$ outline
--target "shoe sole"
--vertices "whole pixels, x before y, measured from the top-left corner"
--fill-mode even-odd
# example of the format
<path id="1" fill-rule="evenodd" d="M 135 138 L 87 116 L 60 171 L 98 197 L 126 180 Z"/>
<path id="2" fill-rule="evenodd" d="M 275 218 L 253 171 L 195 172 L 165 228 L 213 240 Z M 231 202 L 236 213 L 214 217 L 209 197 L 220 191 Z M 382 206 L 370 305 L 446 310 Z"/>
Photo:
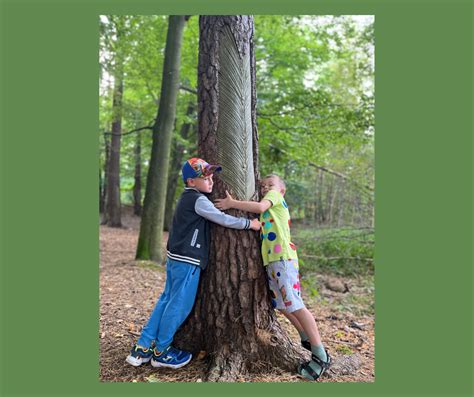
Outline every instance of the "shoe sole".
<path id="1" fill-rule="evenodd" d="M 137 367 L 143 364 L 148 363 L 151 359 L 151 357 L 145 358 L 137 358 L 131 355 L 130 355 L 126 357 L 126 362 L 131 365 Z"/>
<path id="2" fill-rule="evenodd" d="M 151 365 L 156 368 L 160 367 L 164 367 L 176 369 L 180 368 L 184 366 L 190 362 L 192 358 L 192 355 L 190 355 L 190 357 L 185 362 L 178 364 L 168 364 L 153 360 L 152 358 L 151 363 Z"/>

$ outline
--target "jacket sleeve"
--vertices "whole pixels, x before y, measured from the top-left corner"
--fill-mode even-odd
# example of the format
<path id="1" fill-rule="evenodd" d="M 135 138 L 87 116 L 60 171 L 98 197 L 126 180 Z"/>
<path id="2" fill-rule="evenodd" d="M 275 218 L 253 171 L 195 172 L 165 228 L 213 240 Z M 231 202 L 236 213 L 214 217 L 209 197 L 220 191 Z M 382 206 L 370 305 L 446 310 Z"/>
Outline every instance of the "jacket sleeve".
<path id="1" fill-rule="evenodd" d="M 195 212 L 199 215 L 210 221 L 218 224 L 225 227 L 236 229 L 250 229 L 250 220 L 245 218 L 238 218 L 224 213 L 215 207 L 213 203 L 205 196 L 201 196 L 196 200 L 195 205 Z"/>

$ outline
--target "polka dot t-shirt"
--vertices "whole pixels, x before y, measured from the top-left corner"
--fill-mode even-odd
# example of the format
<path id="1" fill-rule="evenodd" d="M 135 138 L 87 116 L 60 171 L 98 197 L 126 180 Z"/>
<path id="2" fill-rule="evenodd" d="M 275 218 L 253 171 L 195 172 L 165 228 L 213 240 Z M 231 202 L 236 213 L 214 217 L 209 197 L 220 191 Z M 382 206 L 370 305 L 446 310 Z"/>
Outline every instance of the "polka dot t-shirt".
<path id="1" fill-rule="evenodd" d="M 271 262 L 278 261 L 282 259 L 297 259 L 296 246 L 291 242 L 290 229 L 290 216 L 288 207 L 281 193 L 271 190 L 262 198 L 269 201 L 273 204 L 269 209 L 260 215 L 262 246 L 262 253 L 263 261 L 265 266 Z"/>

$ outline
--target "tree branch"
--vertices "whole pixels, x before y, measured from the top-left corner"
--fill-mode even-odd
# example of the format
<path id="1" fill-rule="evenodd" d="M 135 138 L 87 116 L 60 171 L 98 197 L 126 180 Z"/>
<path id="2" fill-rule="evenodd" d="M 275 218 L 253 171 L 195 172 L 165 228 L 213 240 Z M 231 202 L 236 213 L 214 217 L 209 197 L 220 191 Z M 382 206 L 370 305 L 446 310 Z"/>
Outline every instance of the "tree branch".
<path id="1" fill-rule="evenodd" d="M 355 257 L 330 257 L 320 256 L 308 255 L 299 253 L 298 255 L 306 258 L 319 259 L 331 260 L 350 259 L 362 260 L 370 262 L 373 262 L 373 258 Z"/>
<path id="2" fill-rule="evenodd" d="M 282 111 L 277 113 L 269 114 L 257 112 L 257 116 L 266 117 L 281 116 L 291 114 L 298 111 L 301 111 L 308 108 L 332 108 L 365 109 L 363 108 L 373 109 L 375 105 L 367 104 L 359 104 L 355 105 L 349 104 L 331 103 L 323 104 L 309 104 L 305 103 L 299 107 L 294 105 L 292 110 L 286 111 Z M 282 107 L 286 105 L 284 103 Z"/>
<path id="3" fill-rule="evenodd" d="M 373 187 L 369 185 L 362 185 L 356 182 L 349 177 L 343 174 L 325 167 L 316 164 L 311 162 L 308 164 L 318 169 L 323 171 L 341 178 L 361 187 L 366 189 L 372 192 L 375 191 Z"/>
<path id="4" fill-rule="evenodd" d="M 104 132 L 102 133 L 105 135 L 110 135 L 121 136 L 125 136 L 139 131 L 146 130 L 152 130 L 153 128 L 153 126 L 144 126 L 146 127 L 142 127 L 123 133 Z"/>
<path id="5" fill-rule="evenodd" d="M 194 88 L 187 87 L 183 85 L 180 85 L 179 88 L 181 90 L 189 92 L 194 94 L 197 95 L 197 90 L 193 89 Z"/>

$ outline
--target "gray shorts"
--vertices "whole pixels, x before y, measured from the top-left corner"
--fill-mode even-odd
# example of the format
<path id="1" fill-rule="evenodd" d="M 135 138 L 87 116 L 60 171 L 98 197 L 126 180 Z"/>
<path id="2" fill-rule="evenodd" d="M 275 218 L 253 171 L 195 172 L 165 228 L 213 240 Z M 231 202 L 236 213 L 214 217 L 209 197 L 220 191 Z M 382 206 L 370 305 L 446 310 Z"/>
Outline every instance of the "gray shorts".
<path id="1" fill-rule="evenodd" d="M 266 266 L 267 276 L 269 284 L 271 299 L 273 307 L 279 310 L 284 310 L 290 313 L 305 307 L 301 297 L 300 278 L 298 268 L 298 259 L 290 259 L 271 262 Z"/>

